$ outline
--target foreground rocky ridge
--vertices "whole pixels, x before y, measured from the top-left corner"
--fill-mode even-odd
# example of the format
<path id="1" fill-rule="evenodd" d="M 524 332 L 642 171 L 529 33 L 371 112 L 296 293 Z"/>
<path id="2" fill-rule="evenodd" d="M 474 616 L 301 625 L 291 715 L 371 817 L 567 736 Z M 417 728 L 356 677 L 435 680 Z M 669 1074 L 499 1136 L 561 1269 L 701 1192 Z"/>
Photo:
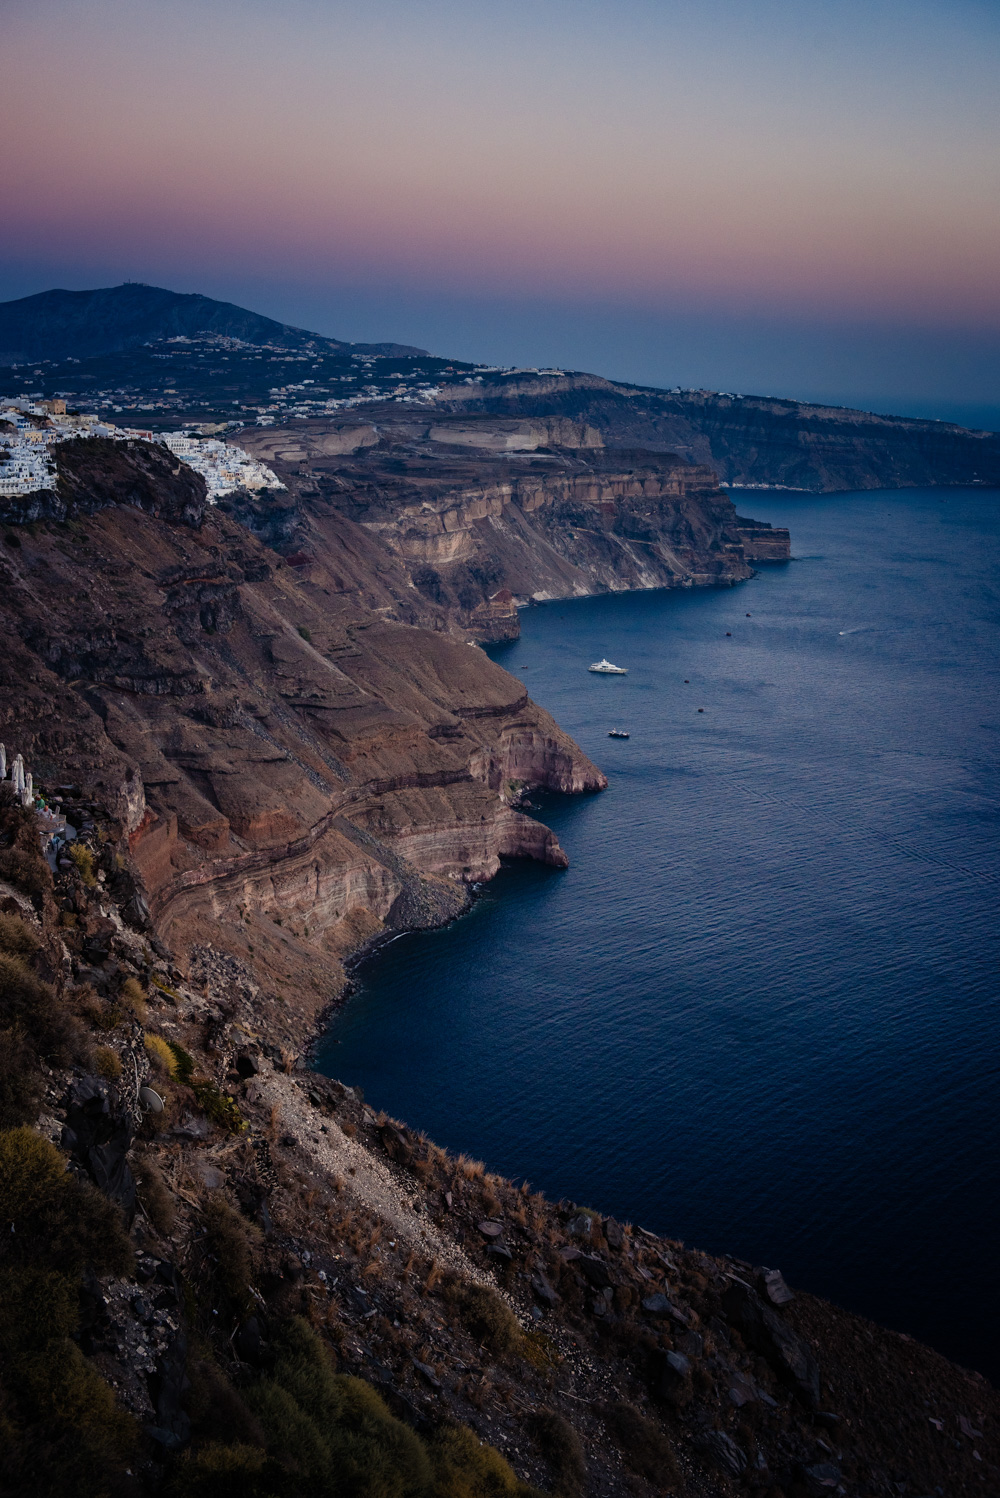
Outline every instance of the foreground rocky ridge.
<path id="1" fill-rule="evenodd" d="M 699 1252 L 571 1202 L 553 1203 L 369 1109 L 357 1088 L 310 1073 L 301 1053 L 275 1042 L 254 966 L 206 942 L 177 957 L 148 927 L 124 829 L 72 786 L 54 794 L 78 833 L 75 856 L 60 858 L 54 879 L 39 856 L 33 819 L 0 791 L 0 1027 L 0 1189 L 11 1228 L 0 1256 L 0 1397 L 4 1414 L 5 1490 L 17 1494 L 313 1495 L 509 1495 L 726 1495 L 748 1490 L 772 1498 L 990 1493 L 1000 1480 L 1000 1398 L 985 1382 L 918 1344 L 787 1287 L 777 1271 Z"/>

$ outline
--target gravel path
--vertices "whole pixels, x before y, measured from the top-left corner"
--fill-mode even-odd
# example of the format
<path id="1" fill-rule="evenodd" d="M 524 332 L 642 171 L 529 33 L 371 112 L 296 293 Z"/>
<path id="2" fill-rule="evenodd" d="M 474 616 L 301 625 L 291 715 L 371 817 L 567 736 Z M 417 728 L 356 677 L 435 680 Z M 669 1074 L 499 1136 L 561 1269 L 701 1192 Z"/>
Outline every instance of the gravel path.
<path id="1" fill-rule="evenodd" d="M 471 1280 L 495 1290 L 494 1281 L 469 1260 L 460 1246 L 439 1230 L 419 1206 L 419 1195 L 396 1178 L 386 1164 L 372 1154 L 365 1144 L 344 1134 L 336 1120 L 325 1118 L 305 1097 L 293 1077 L 278 1072 L 255 1080 L 248 1090 L 248 1098 L 266 1109 L 279 1109 L 278 1132 L 295 1135 L 298 1151 L 313 1172 L 341 1179 L 344 1192 L 381 1220 L 395 1237 Z M 324 1123 L 328 1132 L 319 1132 Z"/>

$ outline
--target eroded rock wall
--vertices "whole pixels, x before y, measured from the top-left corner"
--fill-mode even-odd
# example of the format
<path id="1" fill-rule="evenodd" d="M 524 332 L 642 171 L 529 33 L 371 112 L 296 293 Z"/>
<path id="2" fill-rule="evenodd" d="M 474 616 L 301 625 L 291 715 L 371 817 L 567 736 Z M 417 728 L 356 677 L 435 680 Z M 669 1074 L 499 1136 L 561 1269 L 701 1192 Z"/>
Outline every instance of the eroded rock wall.
<path id="1" fill-rule="evenodd" d="M 530 856 L 560 866 L 566 859 L 550 831 L 512 807 L 508 782 L 568 791 L 600 789 L 605 778 L 515 680 L 424 606 L 401 565 L 361 527 L 341 516 L 321 516 L 310 528 L 308 566 L 291 566 L 218 509 L 166 518 L 143 504 L 110 504 L 76 521 L 35 525 L 0 553 L 0 622 L 14 646 L 0 665 L 0 737 L 45 775 L 76 778 L 120 820 L 160 931 L 179 947 L 205 933 L 247 955 L 247 916 L 268 923 L 271 972 L 328 1001 L 342 979 L 338 960 L 382 930 L 439 922 L 464 907 L 468 882 L 495 874 L 501 856 Z"/>
<path id="2" fill-rule="evenodd" d="M 358 423 L 313 421 L 291 424 L 284 434 L 248 431 L 239 441 L 278 466 L 297 511 L 282 547 L 303 566 L 311 554 L 309 532 L 333 515 L 348 516 L 380 543 L 404 569 L 423 607 L 435 610 L 443 629 L 459 625 L 484 641 L 516 638 L 518 601 L 634 589 L 726 585 L 749 578 L 754 561 L 788 558 L 789 534 L 760 522 L 740 520 L 711 467 L 665 452 L 605 448 L 595 425 L 562 417 L 502 417 L 471 408 L 467 416 L 384 413 L 371 429 L 379 439 L 349 452 L 337 446 Z"/>

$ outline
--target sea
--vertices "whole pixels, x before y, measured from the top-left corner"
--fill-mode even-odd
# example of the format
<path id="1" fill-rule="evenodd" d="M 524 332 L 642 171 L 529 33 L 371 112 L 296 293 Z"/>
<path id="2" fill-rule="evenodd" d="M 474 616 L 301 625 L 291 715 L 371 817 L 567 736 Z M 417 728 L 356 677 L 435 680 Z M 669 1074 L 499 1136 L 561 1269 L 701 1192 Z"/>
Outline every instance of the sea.
<path id="1" fill-rule="evenodd" d="M 609 775 L 605 793 L 534 800 L 571 859 L 567 871 L 511 861 L 450 927 L 396 938 L 358 968 L 355 994 L 333 1018 L 318 1052 L 319 1069 L 362 1087 L 372 1105 L 534 1187 L 709 1250 L 780 1268 L 788 1281 L 927 1342 L 958 1362 L 1000 1379 L 997 1248 L 1000 1237 L 1000 927 L 1000 491 L 958 488 L 831 494 L 737 493 L 738 509 L 791 529 L 793 557 L 732 588 L 652 591 L 546 603 L 523 611 L 521 640 L 490 651 Z M 603 656 L 629 669 L 626 677 L 594 676 L 586 666 Z"/>

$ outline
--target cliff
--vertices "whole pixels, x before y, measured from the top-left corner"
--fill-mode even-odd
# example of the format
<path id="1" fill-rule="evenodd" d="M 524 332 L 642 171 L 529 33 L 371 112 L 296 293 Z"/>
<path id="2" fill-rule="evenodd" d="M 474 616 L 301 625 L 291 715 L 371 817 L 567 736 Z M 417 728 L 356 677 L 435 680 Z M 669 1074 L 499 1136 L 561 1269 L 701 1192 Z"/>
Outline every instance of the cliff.
<path id="1" fill-rule="evenodd" d="M 0 1183 L 5 1229 L 0 1265 L 0 1393 L 4 1414 L 4 1491 L 14 1498 L 147 1498 L 314 1498 L 318 1494 L 405 1498 L 660 1498 L 824 1498 L 897 1498 L 935 1492 L 963 1498 L 996 1490 L 1000 1475 L 1000 1397 L 986 1382 L 916 1343 L 787 1286 L 777 1270 L 699 1251 L 571 1201 L 554 1203 L 368 1108 L 358 1089 L 309 1072 L 298 1043 L 281 1039 L 282 1005 L 267 1002 L 268 952 L 290 928 L 245 906 L 228 917 L 250 937 L 242 959 L 233 955 L 225 920 L 184 953 L 175 953 L 148 928 L 122 826 L 76 788 L 43 786 L 77 834 L 72 855 L 42 860 L 34 818 L 0 790 Z M 301 1018 L 312 1002 L 291 979 L 281 997 Z"/>
<path id="2" fill-rule="evenodd" d="M 246 955 L 240 912 L 257 914 L 272 933 L 276 985 L 296 977 L 314 1012 L 341 990 L 343 955 L 384 930 L 443 920 L 463 907 L 467 883 L 492 876 L 503 856 L 533 856 L 558 865 L 566 859 L 551 833 L 515 806 L 524 786 L 571 792 L 601 788 L 605 778 L 509 675 L 463 638 L 433 627 L 403 569 L 366 529 L 330 510 L 309 518 L 310 560 L 291 567 L 228 515 L 203 505 L 203 484 L 162 450 L 95 441 L 58 447 L 60 496 L 90 485 L 90 503 L 72 502 L 69 518 L 10 531 L 0 554 L 0 623 L 10 644 L 1 668 L 3 736 L 45 773 L 81 781 L 123 824 L 159 930 L 182 943 L 213 929 Z M 158 506 L 150 503 L 151 472 L 159 479 Z"/>
<path id="3" fill-rule="evenodd" d="M 250 526 L 270 526 L 272 539 L 296 556 L 309 552 L 305 533 L 311 521 L 334 507 L 377 539 L 405 570 L 424 607 L 432 609 L 442 629 L 454 620 L 483 639 L 507 638 L 518 630 L 515 602 L 640 588 L 727 585 L 749 578 L 754 561 L 787 559 L 789 532 L 739 517 L 710 469 L 669 453 L 606 448 L 596 427 L 559 417 L 510 419 L 474 412 L 463 418 L 382 411 L 368 423 L 345 419 L 292 423 L 275 430 L 244 430 L 238 440 L 278 472 L 294 497 L 296 514 L 283 510 L 284 536 L 275 530 L 275 513 L 242 516 Z"/>
<path id="4" fill-rule="evenodd" d="M 1000 485 L 1000 434 L 972 431 L 944 422 L 918 420 L 787 400 L 700 391 L 665 391 L 616 383 L 589 375 L 493 377 L 476 387 L 444 386 L 437 401 L 448 412 L 483 411 L 505 420 L 550 418 L 585 423 L 609 447 L 635 447 L 674 452 L 694 463 L 710 465 L 724 483 L 785 487 L 816 492 L 961 484 Z"/>

